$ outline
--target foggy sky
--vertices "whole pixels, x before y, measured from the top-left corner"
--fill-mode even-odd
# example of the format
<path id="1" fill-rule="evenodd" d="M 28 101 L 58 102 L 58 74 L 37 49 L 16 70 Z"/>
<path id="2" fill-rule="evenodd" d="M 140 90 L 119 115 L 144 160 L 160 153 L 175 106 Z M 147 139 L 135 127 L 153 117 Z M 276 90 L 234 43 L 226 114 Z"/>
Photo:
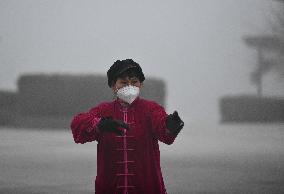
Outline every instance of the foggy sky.
<path id="1" fill-rule="evenodd" d="M 179 110 L 181 116 L 189 118 L 189 122 L 218 122 L 219 118 L 217 106 L 219 97 L 230 94 L 256 94 L 256 88 L 250 83 L 249 76 L 256 62 L 255 51 L 247 47 L 242 41 L 242 36 L 247 35 L 270 33 L 271 23 L 276 3 L 266 0 L 206 0 L 200 1 L 194 0 L 132 1 L 134 0 L 107 1 L 45 0 L 0 0 L 0 89 L 16 90 L 16 82 L 19 74 L 34 72 L 59 73 L 100 73 L 105 75 L 109 67 L 118 59 L 132 58 L 141 65 L 146 76 L 157 76 L 165 80 L 168 86 L 167 111 Z M 280 81 L 273 74 L 265 76 L 264 95 L 283 95 L 284 91 Z"/>

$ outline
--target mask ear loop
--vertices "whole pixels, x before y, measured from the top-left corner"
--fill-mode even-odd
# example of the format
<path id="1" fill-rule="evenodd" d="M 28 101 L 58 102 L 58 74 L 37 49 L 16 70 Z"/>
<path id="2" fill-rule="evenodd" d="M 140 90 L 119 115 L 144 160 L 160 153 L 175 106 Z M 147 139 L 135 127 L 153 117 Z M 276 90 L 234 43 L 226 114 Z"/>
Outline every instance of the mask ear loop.
<path id="1" fill-rule="evenodd" d="M 117 99 L 117 95 L 118 89 L 116 87 L 115 90 L 113 92 L 113 100 L 116 100 Z"/>

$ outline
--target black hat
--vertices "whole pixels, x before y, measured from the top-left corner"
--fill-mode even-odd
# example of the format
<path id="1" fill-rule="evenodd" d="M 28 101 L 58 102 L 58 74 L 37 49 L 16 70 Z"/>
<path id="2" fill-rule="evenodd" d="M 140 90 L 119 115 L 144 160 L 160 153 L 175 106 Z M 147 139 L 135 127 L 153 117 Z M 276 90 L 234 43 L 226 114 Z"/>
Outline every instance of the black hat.
<path id="1" fill-rule="evenodd" d="M 126 59 L 124 60 L 117 60 L 110 68 L 107 72 L 108 82 L 109 87 L 111 87 L 113 81 L 116 81 L 119 76 L 120 75 L 126 71 L 130 69 L 136 70 L 135 71 L 141 83 L 142 82 L 146 79 L 145 78 L 141 68 L 139 64 L 135 62 L 131 59 Z"/>

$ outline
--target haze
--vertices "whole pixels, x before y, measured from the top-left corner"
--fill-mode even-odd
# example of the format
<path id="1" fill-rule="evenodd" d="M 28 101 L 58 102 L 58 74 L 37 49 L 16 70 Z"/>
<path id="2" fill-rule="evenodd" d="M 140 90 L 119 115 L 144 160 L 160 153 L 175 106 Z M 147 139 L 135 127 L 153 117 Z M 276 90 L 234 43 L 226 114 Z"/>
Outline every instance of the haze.
<path id="1" fill-rule="evenodd" d="M 128 0 L 118 1 L 77 1 L 73 0 L 49 1 L 28 0 L 22 1 L 0 0 L 0 90 L 16 90 L 16 84 L 18 76 L 23 73 L 39 72 L 48 73 L 97 73 L 104 74 L 116 59 L 132 58 L 141 65 L 146 77 L 158 77 L 164 79 L 167 85 L 167 112 L 178 110 L 183 117 L 190 118 L 190 122 L 219 122 L 218 99 L 225 95 L 255 94 L 257 89 L 250 83 L 249 74 L 253 69 L 256 62 L 255 51 L 247 47 L 241 39 L 244 35 L 270 34 L 271 24 L 274 20 L 273 11 L 277 6 L 276 2 L 264 0 L 220 0 L 216 1 L 206 0 L 200 1 L 194 0 L 172 1 L 168 0 L 158 1 L 132 1 Z M 278 79 L 273 73 L 264 77 L 264 95 L 284 96 L 283 80 Z"/>

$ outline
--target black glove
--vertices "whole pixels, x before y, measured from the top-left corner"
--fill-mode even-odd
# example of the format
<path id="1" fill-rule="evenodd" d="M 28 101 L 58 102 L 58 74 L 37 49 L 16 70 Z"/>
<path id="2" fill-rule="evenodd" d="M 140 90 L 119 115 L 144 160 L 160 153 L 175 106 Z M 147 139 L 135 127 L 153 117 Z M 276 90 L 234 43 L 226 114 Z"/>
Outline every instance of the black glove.
<path id="1" fill-rule="evenodd" d="M 117 128 L 120 127 L 127 129 L 128 130 L 129 130 L 129 126 L 127 124 L 120 120 L 114 119 L 113 119 L 110 117 L 105 117 L 107 118 L 102 118 L 98 124 L 97 126 L 101 131 L 112 132 L 116 133 L 118 135 L 123 135 L 123 132 Z"/>
<path id="2" fill-rule="evenodd" d="M 171 134 L 176 135 L 178 134 L 183 127 L 184 125 L 184 123 L 179 116 L 177 111 L 174 111 L 174 113 L 167 116 L 166 121 L 166 126 L 169 130 Z"/>

